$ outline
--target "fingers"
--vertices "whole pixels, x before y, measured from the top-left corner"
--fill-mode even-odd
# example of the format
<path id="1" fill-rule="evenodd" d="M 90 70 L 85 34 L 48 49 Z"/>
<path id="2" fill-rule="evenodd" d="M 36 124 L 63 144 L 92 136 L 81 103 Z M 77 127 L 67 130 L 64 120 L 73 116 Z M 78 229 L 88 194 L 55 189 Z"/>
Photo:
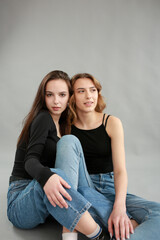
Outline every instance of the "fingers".
<path id="1" fill-rule="evenodd" d="M 130 238 L 130 221 L 128 222 L 129 221 L 125 222 L 125 231 L 124 235 L 125 233 L 124 238 L 125 236 L 127 240 L 128 239 Z"/>
<path id="2" fill-rule="evenodd" d="M 119 223 L 117 220 L 114 224 L 115 236 L 117 240 L 120 240 L 120 232 Z"/>
<path id="3" fill-rule="evenodd" d="M 112 238 L 113 234 L 113 223 L 111 219 L 112 218 L 109 218 L 108 223 L 108 231 L 110 234 L 110 238 Z"/>
<path id="4" fill-rule="evenodd" d="M 66 207 L 64 208 L 68 208 L 68 204 L 66 202 L 63 198 L 61 194 L 58 192 L 55 194 L 55 193 L 51 195 L 47 195 L 47 197 L 49 201 L 54 207 L 59 206 L 61 208 Z"/>
<path id="5" fill-rule="evenodd" d="M 125 240 L 125 225 L 123 221 L 121 221 L 120 224 L 119 228 L 120 226 L 120 235 L 122 240 Z"/>
<path id="6" fill-rule="evenodd" d="M 56 205 L 57 205 L 61 208 L 66 207 L 64 208 L 68 208 L 68 204 L 67 203 L 59 192 L 57 192 L 55 202 L 56 200 Z"/>
<path id="7" fill-rule="evenodd" d="M 129 231 L 132 235 L 134 232 L 134 228 L 132 223 L 130 219 L 129 224 Z"/>
<path id="8" fill-rule="evenodd" d="M 52 200 L 51 196 L 46 195 L 48 196 L 47 197 L 50 203 L 55 207 L 56 207 L 56 205 L 54 201 Z"/>
<path id="9" fill-rule="evenodd" d="M 60 208 L 63 208 L 63 206 L 54 195 L 52 196 L 47 196 L 48 199 L 51 204 L 52 204 L 55 208 L 57 204 Z"/>
<path id="10" fill-rule="evenodd" d="M 60 189 L 60 193 L 68 200 L 71 201 L 73 199 L 71 197 L 63 187 L 61 185 Z"/>
<path id="11" fill-rule="evenodd" d="M 59 190 L 55 192 L 51 195 L 50 200 L 51 198 L 53 203 L 54 201 L 54 205 L 52 204 L 54 207 L 55 204 L 59 206 L 61 208 L 66 207 L 64 208 L 68 208 L 68 204 L 67 203 L 63 197 L 64 197 L 68 200 L 71 201 L 72 199 L 71 197 L 63 187 L 61 184 L 58 189 Z"/>
<path id="12" fill-rule="evenodd" d="M 130 233 L 133 233 L 132 227 L 133 229 L 133 227 L 129 219 L 117 219 L 112 221 L 110 218 L 108 221 L 108 230 L 110 234 L 110 235 L 112 239 L 113 234 L 115 234 L 116 239 L 118 240 L 122 239 L 121 240 L 129 239 L 130 237 Z M 113 231 L 113 226 L 114 228 L 114 232 Z"/>
<path id="13" fill-rule="evenodd" d="M 122 240 L 129 239 L 129 222 L 126 220 L 122 221 L 120 223 L 120 235 Z"/>
<path id="14" fill-rule="evenodd" d="M 68 188 L 68 189 L 72 187 L 64 180 L 64 179 L 60 177 L 60 181 L 62 185 L 66 188 Z"/>
<path id="15" fill-rule="evenodd" d="M 51 203 L 55 208 L 57 204 L 60 208 L 66 207 L 64 208 L 68 208 L 68 205 L 64 198 L 65 198 L 70 201 L 72 200 L 71 196 L 69 195 L 65 189 L 66 188 L 71 188 L 68 183 L 59 176 L 60 175 L 55 174 L 51 176 L 45 185 L 44 188 L 45 193 L 50 203 Z"/>

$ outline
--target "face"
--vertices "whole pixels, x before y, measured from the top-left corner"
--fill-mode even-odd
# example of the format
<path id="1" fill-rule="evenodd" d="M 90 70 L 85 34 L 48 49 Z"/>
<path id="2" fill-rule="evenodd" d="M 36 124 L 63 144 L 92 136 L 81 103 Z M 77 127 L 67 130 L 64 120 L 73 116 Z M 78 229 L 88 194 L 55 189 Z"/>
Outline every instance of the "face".
<path id="1" fill-rule="evenodd" d="M 60 117 L 63 111 L 66 109 L 69 98 L 69 91 L 68 87 L 66 83 L 63 79 L 56 79 L 58 80 L 53 80 L 49 81 L 46 85 L 45 99 L 46 105 L 48 109 L 52 116 L 53 117 Z"/>
<path id="2" fill-rule="evenodd" d="M 94 111 L 97 105 L 98 97 L 98 92 L 92 80 L 88 78 L 81 78 L 77 79 L 74 85 L 74 92 L 76 107 L 77 113 L 84 112 L 89 112 Z"/>

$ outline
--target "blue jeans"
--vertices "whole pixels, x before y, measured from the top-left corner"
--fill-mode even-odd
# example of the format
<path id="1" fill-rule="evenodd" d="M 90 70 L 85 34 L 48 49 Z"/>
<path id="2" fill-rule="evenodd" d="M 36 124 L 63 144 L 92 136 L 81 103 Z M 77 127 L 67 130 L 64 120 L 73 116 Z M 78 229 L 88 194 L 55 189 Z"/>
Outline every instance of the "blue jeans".
<path id="1" fill-rule="evenodd" d="M 40 224 L 45 222 L 46 218 L 51 214 L 60 224 L 64 226 L 71 231 L 73 231 L 76 225 L 84 212 L 89 209 L 91 204 L 79 193 L 72 187 L 65 190 L 72 196 L 72 201 L 66 200 L 68 204 L 68 209 L 57 207 L 59 206 L 53 207 L 48 200 L 42 188 L 39 183 L 35 180 L 28 180 L 24 180 L 20 180 L 12 182 L 9 187 L 7 197 L 8 201 L 8 205 L 7 210 L 8 218 L 12 223 L 16 227 L 24 229 L 30 229 L 35 227 Z M 69 183 L 72 186 L 61 169 L 50 169 L 55 173 L 56 173 Z"/>
<path id="2" fill-rule="evenodd" d="M 63 170 L 66 174 L 75 189 L 77 189 L 92 205 L 89 210 L 96 222 L 107 229 L 108 227 L 107 222 L 113 207 L 115 197 L 114 180 L 114 173 L 100 174 L 89 175 L 87 171 L 84 157 L 82 148 L 80 143 L 78 139 L 74 136 L 70 135 L 66 135 L 60 139 L 57 145 L 57 153 L 56 162 L 55 166 Z M 130 240 L 156 240 L 160 239 L 160 203 L 152 202 L 141 198 L 131 194 L 127 194 L 126 199 L 126 203 L 127 213 L 129 217 L 135 219 L 140 225 L 135 229 L 135 233 L 130 236 Z"/>

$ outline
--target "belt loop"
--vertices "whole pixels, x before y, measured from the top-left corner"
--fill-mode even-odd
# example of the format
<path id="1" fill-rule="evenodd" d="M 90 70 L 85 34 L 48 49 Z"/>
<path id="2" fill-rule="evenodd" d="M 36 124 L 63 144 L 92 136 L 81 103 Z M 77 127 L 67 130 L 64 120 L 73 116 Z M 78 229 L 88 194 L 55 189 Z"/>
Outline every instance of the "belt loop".
<path id="1" fill-rule="evenodd" d="M 103 175 L 99 174 L 99 182 L 101 182 L 102 176 Z"/>
<path id="2" fill-rule="evenodd" d="M 109 172 L 110 178 L 113 178 L 112 174 L 113 173 Z"/>

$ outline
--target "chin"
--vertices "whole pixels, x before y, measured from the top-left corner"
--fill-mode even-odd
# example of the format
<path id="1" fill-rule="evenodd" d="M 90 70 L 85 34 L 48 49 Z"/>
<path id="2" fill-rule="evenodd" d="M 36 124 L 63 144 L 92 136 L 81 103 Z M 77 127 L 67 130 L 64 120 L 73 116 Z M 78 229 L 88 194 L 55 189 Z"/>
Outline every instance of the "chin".
<path id="1" fill-rule="evenodd" d="M 95 110 L 93 109 L 89 109 L 84 111 L 87 113 L 92 112 Z"/>
<path id="2" fill-rule="evenodd" d="M 54 115 L 61 115 L 61 113 L 59 112 L 53 112 L 52 110 L 51 114 Z"/>

